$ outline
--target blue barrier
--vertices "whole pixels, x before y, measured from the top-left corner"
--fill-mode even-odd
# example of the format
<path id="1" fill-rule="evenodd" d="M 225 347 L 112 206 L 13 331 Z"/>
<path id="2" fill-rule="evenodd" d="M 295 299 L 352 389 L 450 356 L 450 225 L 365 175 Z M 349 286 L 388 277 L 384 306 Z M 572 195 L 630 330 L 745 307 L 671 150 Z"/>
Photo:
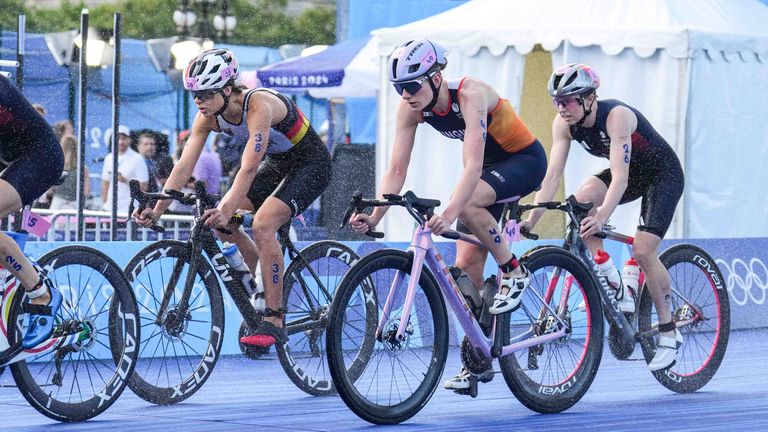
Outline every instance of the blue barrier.
<path id="1" fill-rule="evenodd" d="M 768 287 L 768 238 L 741 239 L 666 240 L 662 244 L 662 250 L 682 242 L 692 243 L 701 247 L 710 253 L 717 262 L 723 274 L 730 298 L 732 329 L 741 329 L 768 327 L 768 309 L 766 305 L 766 291 Z M 131 257 L 151 242 L 90 242 L 88 245 L 99 249 L 114 259 L 121 267 L 126 265 Z M 226 327 L 222 354 L 239 354 L 237 336 L 241 318 L 230 297 L 225 293 L 225 319 Z M 357 242 L 344 242 L 361 256 L 386 247 L 402 249 L 407 248 L 407 243 Z M 630 255 L 629 246 L 610 242 L 606 244 L 607 250 L 617 264 L 623 263 Z M 30 256 L 37 257 L 62 244 L 54 242 L 27 242 L 26 251 Z M 451 242 L 436 243 L 446 263 L 455 262 L 455 244 Z M 560 242 L 549 241 L 524 241 L 515 245 L 515 251 L 519 255 L 536 246 L 547 244 L 556 244 Z M 457 344 L 462 330 L 456 328 L 454 320 L 450 322 L 450 341 Z M 490 259 L 485 266 L 485 275 L 496 274 L 496 266 Z M 310 242 L 297 242 L 300 248 L 306 246 Z"/>

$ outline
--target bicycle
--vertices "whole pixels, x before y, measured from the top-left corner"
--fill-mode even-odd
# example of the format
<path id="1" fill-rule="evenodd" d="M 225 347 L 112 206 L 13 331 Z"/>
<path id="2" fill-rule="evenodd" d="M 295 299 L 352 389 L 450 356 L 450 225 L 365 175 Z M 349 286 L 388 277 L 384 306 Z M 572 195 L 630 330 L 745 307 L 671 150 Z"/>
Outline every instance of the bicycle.
<path id="1" fill-rule="evenodd" d="M 603 324 L 596 284 L 584 264 L 563 249 L 539 249 L 526 254 L 519 259 L 532 274 L 532 283 L 524 292 L 521 306 L 515 311 L 495 316 L 487 333 L 480 325 L 434 245 L 431 231 L 424 225 L 441 201 L 420 198 L 410 191 L 401 196 L 389 194 L 382 200 L 364 200 L 359 193 L 354 195 L 346 216 L 377 206 L 403 206 L 417 223 L 409 250 L 384 249 L 367 255 L 351 267 L 340 283 L 331 307 L 327 334 L 328 360 L 332 378 L 342 399 L 355 414 L 371 423 L 392 424 L 403 422 L 418 413 L 432 396 L 445 367 L 448 347 L 446 299 L 465 334 L 460 350 L 463 362 L 472 374 L 469 395 L 477 396 L 477 375 L 487 370 L 495 359 L 500 359 L 501 371 L 510 390 L 529 409 L 542 413 L 561 412 L 573 406 L 585 393 L 594 379 L 602 354 Z M 512 242 L 519 240 L 516 196 L 507 210 L 500 234 Z M 353 319 L 358 317 L 361 301 L 375 306 L 378 313 L 377 325 L 372 329 L 359 327 Z M 372 339 L 375 345 L 367 364 L 347 365 Z M 451 231 L 442 237 L 480 244 L 475 237 Z M 541 365 L 532 363 L 528 356 L 531 351 L 546 359 Z M 571 282 L 568 286 L 554 275 L 566 275 Z M 356 344 L 341 339 L 356 336 Z M 583 312 L 577 307 L 582 300 L 586 306 Z M 373 297 L 364 291 L 373 287 Z"/>
<path id="2" fill-rule="evenodd" d="M 728 294 L 723 277 L 714 259 L 704 250 L 694 245 L 682 243 L 672 246 L 658 256 L 669 272 L 671 279 L 671 303 L 673 307 L 673 318 L 684 339 L 677 361 L 671 368 L 652 372 L 657 381 L 670 390 L 679 393 L 688 393 L 696 391 L 708 383 L 717 371 L 726 351 L 730 330 L 730 312 Z M 581 221 L 592 207 L 592 203 L 579 203 L 572 195 L 564 202 L 547 202 L 527 207 L 564 211 L 570 219 L 563 248 L 570 251 L 586 264 L 594 278 L 599 281 L 601 287 L 599 291 L 605 317 L 610 325 L 608 341 L 611 352 L 619 360 L 628 360 L 638 342 L 641 346 L 644 359 L 648 364 L 655 354 L 658 319 L 654 305 L 641 273 L 636 297 L 639 301 L 634 313 L 622 313 L 608 289 L 607 280 L 601 274 L 584 242 L 578 234 Z M 598 237 L 630 245 L 635 241 L 632 237 L 615 232 L 611 226 L 605 226 Z"/>
<path id="3" fill-rule="evenodd" d="M 132 290 L 120 267 L 110 257 L 95 249 L 80 245 L 66 245 L 46 253 L 35 262 L 65 297 L 55 318 L 54 333 L 47 339 L 31 349 L 22 349 L 21 339 L 29 325 L 24 310 L 29 301 L 18 280 L 9 273 L 0 283 L 0 367 L 9 366 L 18 389 L 27 401 L 40 413 L 57 421 L 70 422 L 87 420 L 101 413 L 111 406 L 123 391 L 136 363 L 140 341 L 140 328 L 137 321 L 138 309 Z M 6 232 L 24 249 L 28 233 L 22 230 L 15 232 Z M 23 211 L 24 219 L 35 217 L 26 206 Z"/>
<path id="4" fill-rule="evenodd" d="M 142 342 L 137 367 L 128 384 L 139 397 L 156 404 L 173 404 L 184 400 L 196 392 L 209 377 L 220 355 L 224 331 L 224 310 L 222 288 L 227 290 L 244 321 L 239 334 L 244 332 L 243 328 L 257 328 L 264 315 L 249 303 L 250 294 L 242 280 L 245 273 L 230 267 L 210 229 L 202 223 L 202 213 L 214 205 L 216 198 L 206 193 L 204 183 L 195 183 L 195 192 L 190 194 L 167 190 L 162 193 L 144 193 L 132 181 L 131 192 L 142 210 L 149 200 L 172 199 L 194 206 L 194 220 L 188 241 L 161 240 L 146 247 L 137 253 L 127 265 L 125 271 L 136 292 L 141 311 L 140 322 L 150 332 Z M 325 362 L 324 334 L 328 308 L 338 280 L 348 267 L 359 259 L 355 252 L 343 244 L 331 241 L 313 243 L 300 251 L 290 242 L 287 225 L 279 230 L 280 241 L 285 245 L 290 262 L 285 271 L 284 282 L 283 307 L 286 311 L 284 323 L 290 339 L 285 345 L 276 344 L 277 356 L 283 369 L 294 384 L 306 393 L 313 395 L 327 395 L 335 393 Z M 231 222 L 241 225 L 246 218 L 236 213 Z"/>

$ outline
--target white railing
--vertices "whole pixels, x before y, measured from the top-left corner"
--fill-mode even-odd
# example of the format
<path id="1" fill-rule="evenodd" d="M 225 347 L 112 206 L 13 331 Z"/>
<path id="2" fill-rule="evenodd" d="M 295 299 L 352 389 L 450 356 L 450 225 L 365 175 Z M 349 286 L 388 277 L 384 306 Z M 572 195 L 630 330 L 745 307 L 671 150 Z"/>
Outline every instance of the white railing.
<path id="1" fill-rule="evenodd" d="M 165 233 L 155 233 L 151 230 L 139 227 L 132 222 L 125 213 L 117 213 L 117 238 L 121 240 L 129 240 L 140 241 L 157 240 L 158 238 L 184 240 L 188 234 L 194 218 L 190 215 L 184 215 L 164 214 L 160 219 L 160 223 L 165 229 Z M 50 210 L 46 209 L 32 209 L 35 213 L 48 219 L 52 225 L 45 236 L 41 238 L 31 234 L 29 240 L 64 241 L 77 241 L 77 210 L 73 209 Z M 104 211 L 84 210 L 85 223 L 84 238 L 88 241 L 109 241 L 111 226 L 111 212 Z M 13 216 L 3 220 L 2 229 L 11 231 L 13 224 Z"/>

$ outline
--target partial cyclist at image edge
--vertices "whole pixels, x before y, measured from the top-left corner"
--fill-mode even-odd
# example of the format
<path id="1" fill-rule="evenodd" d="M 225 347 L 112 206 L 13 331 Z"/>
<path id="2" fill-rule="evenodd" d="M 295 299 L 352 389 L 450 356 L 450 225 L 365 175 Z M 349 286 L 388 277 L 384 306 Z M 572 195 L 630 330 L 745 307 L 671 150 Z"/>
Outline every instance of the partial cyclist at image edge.
<path id="1" fill-rule="evenodd" d="M 548 89 L 557 112 L 553 122 L 553 142 L 548 170 L 540 191 L 536 194 L 535 202 L 544 202 L 552 199 L 561 181 L 571 143 L 576 140 L 589 154 L 609 160 L 611 167 L 586 179 L 576 194 L 578 202 L 591 202 L 595 204 L 588 217 L 583 219 L 580 232 L 593 256 L 602 246 L 602 240 L 593 235 L 600 232 L 617 206 L 641 198 L 641 222 L 638 226 L 631 252 L 645 275 L 647 284 L 658 314 L 660 336 L 656 353 L 648 367 L 653 371 L 666 369 L 674 365 L 679 347 L 682 343 L 682 335 L 676 328 L 671 311 L 669 274 L 658 256 L 658 248 L 671 223 L 676 207 L 684 189 L 684 175 L 679 159 L 672 148 L 639 111 L 616 99 L 598 100 L 596 94 L 601 82 L 596 72 L 586 64 L 565 64 L 555 70 L 548 81 Z M 544 210 L 532 211 L 521 226 L 531 230 Z"/>
<path id="2" fill-rule="evenodd" d="M 283 326 L 282 293 L 284 258 L 276 236 L 278 229 L 307 208 L 325 189 L 330 182 L 331 162 L 328 150 L 310 124 L 308 119 L 288 97 L 268 89 L 249 89 L 239 84 L 238 61 L 230 50 L 214 49 L 202 53 L 191 61 L 184 72 L 184 86 L 192 95 L 199 111 L 195 117 L 190 136 L 178 161 L 166 182 L 165 188 L 178 190 L 189 178 L 210 132 L 220 132 L 247 142 L 243 151 L 240 168 L 217 207 L 206 211 L 205 224 L 211 227 L 226 227 L 236 209 L 255 211 L 252 228 L 253 240 L 238 227 L 234 227 L 232 235 L 218 234 L 221 240 L 235 243 L 251 271 L 260 264 L 266 304 L 265 318 L 254 334 L 242 337 L 242 343 L 264 347 L 285 342 L 288 338 Z M 153 209 L 147 209 L 136 217 L 142 226 L 151 226 L 168 207 L 169 202 L 160 200 Z"/>
<path id="3" fill-rule="evenodd" d="M 0 218 L 4 218 L 32 202 L 53 186 L 62 173 L 64 164 L 63 151 L 51 127 L 22 94 L 6 77 L 0 75 Z M 24 305 L 25 312 L 29 314 L 30 325 L 22 340 L 22 348 L 27 349 L 34 347 L 48 338 L 53 332 L 55 316 L 63 301 L 63 296 L 53 285 L 40 268 L 36 268 L 26 257 L 14 240 L 5 233 L 0 232 L 0 253 L 2 257 L 1 265 L 20 281 L 30 302 Z"/>
<path id="4" fill-rule="evenodd" d="M 426 225 L 437 235 L 447 232 L 456 220 L 459 232 L 472 233 L 482 242 L 483 246 L 462 242 L 457 243 L 456 267 L 468 274 L 475 287 L 482 286 L 484 264 L 489 250 L 503 272 L 501 292 L 497 293 L 489 310 L 493 315 L 509 312 L 519 307 L 523 292 L 530 282 L 530 275 L 510 250 L 497 226 L 504 206 L 496 201 L 528 195 L 538 187 L 545 174 L 547 161 L 544 149 L 515 112 L 511 104 L 486 83 L 470 76 L 448 81 L 441 72 L 447 67 L 446 50 L 435 42 L 425 39 L 416 39 L 398 46 L 389 57 L 387 71 L 390 82 L 401 96 L 396 115 L 396 130 L 391 161 L 380 185 L 380 194 L 399 193 L 405 182 L 417 127 L 425 122 L 446 137 L 463 141 L 462 145 L 464 168 L 452 194 L 450 201 L 441 214 L 435 213 Z M 363 214 L 355 215 L 351 223 L 355 230 L 362 233 L 374 228 L 385 214 L 388 207 L 377 207 L 370 216 Z M 458 376 L 445 383 L 446 388 L 454 390 L 469 388 L 469 371 L 463 367 Z M 492 380 L 493 370 L 488 370 L 483 382 Z"/>

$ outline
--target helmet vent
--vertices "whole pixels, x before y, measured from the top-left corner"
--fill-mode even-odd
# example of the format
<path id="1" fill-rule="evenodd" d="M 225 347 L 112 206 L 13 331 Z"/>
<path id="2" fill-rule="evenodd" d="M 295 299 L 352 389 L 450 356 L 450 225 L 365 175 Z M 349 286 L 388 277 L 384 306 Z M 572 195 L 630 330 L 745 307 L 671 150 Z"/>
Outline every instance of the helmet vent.
<path id="1" fill-rule="evenodd" d="M 398 59 L 394 59 L 394 60 L 392 63 L 392 76 L 396 78 L 397 78 L 397 69 Z"/>
<path id="2" fill-rule="evenodd" d="M 565 84 L 566 86 L 572 84 L 576 79 L 578 75 L 577 73 L 574 73 L 570 75 Z"/>
<path id="3" fill-rule="evenodd" d="M 420 66 L 420 64 L 411 64 L 408 68 L 408 73 L 410 74 L 419 70 Z"/>

